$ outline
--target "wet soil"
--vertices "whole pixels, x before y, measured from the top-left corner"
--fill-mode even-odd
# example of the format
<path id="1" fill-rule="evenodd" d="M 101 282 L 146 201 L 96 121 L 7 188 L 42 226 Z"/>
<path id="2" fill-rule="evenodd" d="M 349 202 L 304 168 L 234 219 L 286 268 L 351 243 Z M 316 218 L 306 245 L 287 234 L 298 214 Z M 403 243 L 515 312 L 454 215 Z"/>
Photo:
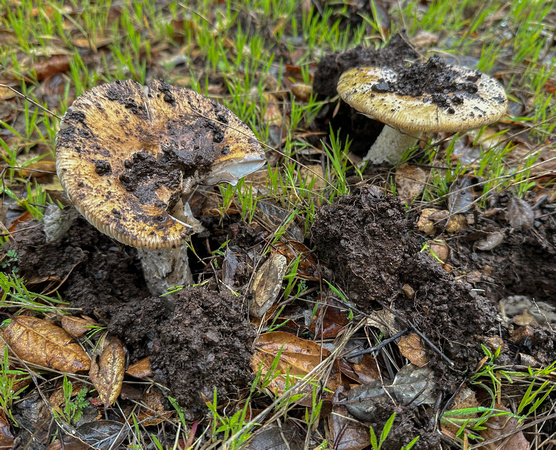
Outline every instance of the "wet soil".
<path id="1" fill-rule="evenodd" d="M 320 101 L 337 96 L 336 87 L 340 76 L 344 71 L 356 67 L 370 66 L 387 67 L 394 69 L 400 69 L 407 66 L 409 61 L 416 61 L 420 57 L 407 43 L 408 39 L 399 34 L 392 37 L 386 46 L 380 49 L 366 48 L 359 46 L 345 52 L 337 52 L 324 56 L 318 64 L 317 70 L 314 76 L 313 89 Z M 363 157 L 383 129 L 383 123 L 367 118 L 344 102 L 340 101 L 339 109 L 336 102 L 325 104 L 316 120 L 316 125 L 319 130 L 329 133 L 331 124 L 334 130 L 339 130 L 341 139 L 345 140 L 348 136 L 352 141 L 350 148 L 352 152 Z"/>
<path id="2" fill-rule="evenodd" d="M 189 417 L 192 418 L 206 412 L 205 401 L 213 401 L 214 389 L 217 389 L 219 406 L 232 399 L 241 398 L 240 391 L 245 389 L 253 376 L 249 364 L 252 352 L 251 348 L 256 336 L 255 328 L 249 323 L 244 306 L 226 288 L 220 290 L 214 282 L 205 286 L 186 288 L 175 295 L 175 310 L 171 313 L 166 312 L 164 300 L 154 297 L 148 299 L 149 304 L 128 303 L 113 316 L 108 330 L 124 338 L 127 346 L 136 350 L 133 354 L 134 360 L 152 354 L 150 359 L 156 380 L 170 389 L 170 395 L 189 408 Z"/>
<path id="3" fill-rule="evenodd" d="M 556 358 L 555 335 L 549 328 L 519 327 L 503 322 L 497 302 L 503 296 L 520 293 L 554 303 L 556 287 L 553 282 L 556 271 L 555 245 L 556 225 L 548 215 L 544 223 L 537 222 L 534 230 L 509 230 L 506 221 L 497 222 L 489 217 L 451 240 L 454 269 L 450 274 L 429 253 L 420 251 L 429 238 L 416 233 L 416 217 L 408 216 L 398 200 L 373 187 L 364 187 L 347 196 L 340 197 L 333 205 L 324 206 L 317 216 L 311 231 L 313 241 L 331 280 L 345 292 L 354 306 L 360 311 L 367 314 L 377 309 L 390 308 L 402 327 L 416 326 L 442 353 L 427 347 L 429 365 L 435 372 L 438 393 L 443 392 L 447 399 L 474 370 L 482 357 L 481 344 L 493 350 L 503 342 L 502 352 L 498 360 L 500 364 L 519 364 L 521 353 L 533 356 L 542 364 L 551 364 Z M 433 432 L 431 409 L 402 407 L 397 413 L 404 415 L 402 437 L 420 435 L 426 438 L 415 448 L 432 448 Z M 509 237 L 504 243 L 490 252 L 477 252 L 473 242 L 488 231 L 504 229 Z M 488 273 L 472 284 L 460 274 L 480 270 Z M 392 411 L 385 411 L 384 421 L 376 419 L 379 430 Z M 408 285 L 413 289 L 414 296 L 406 294 Z"/>
<path id="4" fill-rule="evenodd" d="M 481 78 L 481 72 L 465 70 L 456 70 L 451 66 L 445 63 L 439 56 L 435 55 L 424 63 L 416 62 L 409 67 L 401 69 L 395 81 L 379 80 L 378 84 L 371 89 L 376 93 L 392 93 L 417 98 L 425 96 L 432 102 L 443 108 L 450 108 L 462 104 L 465 98 L 479 98 L 477 81 Z"/>
<path id="5" fill-rule="evenodd" d="M 467 282 L 454 280 L 429 253 L 421 252 L 421 241 L 410 232 L 413 228 L 398 200 L 384 195 L 376 188 L 366 187 L 350 196 L 342 197 L 333 205 L 323 207 L 312 228 L 312 236 L 323 262 L 335 276 L 335 280 L 345 291 L 358 309 L 367 313 L 384 305 L 392 309 L 406 324 L 409 320 L 418 328 L 453 361 L 455 370 L 464 371 L 474 366 L 483 357 L 477 343 L 498 332 L 496 317 L 497 311 L 496 304 L 475 292 Z M 449 368 L 439 355 L 430 353 L 440 376 L 444 378 Z M 401 289 L 407 283 L 415 292 L 414 298 L 408 298 Z M 457 377 L 443 386 L 452 389 L 457 381 Z"/>
<path id="6" fill-rule="evenodd" d="M 255 332 L 248 320 L 246 310 L 236 297 L 212 284 L 185 289 L 175 295 L 175 309 L 170 311 L 165 300 L 151 296 L 147 289 L 135 249 L 113 241 L 80 218 L 73 225 L 65 237 L 51 244 L 46 244 L 42 224 L 34 221 L 24 223 L 6 248 L 15 250 L 19 256 L 18 262 L 19 272 L 24 278 L 35 281 L 34 289 L 40 291 L 48 280 L 55 280 L 61 298 L 70 302 L 71 308 L 80 308 L 80 312 L 95 317 L 108 326 L 108 331 L 119 337 L 126 345 L 131 363 L 150 355 L 156 379 L 170 388 L 169 394 L 187 408 L 190 420 L 207 412 L 202 392 L 211 401 L 215 386 L 218 390 L 219 404 L 231 398 L 238 399 L 238 391 L 247 386 L 252 376 L 249 364 Z"/>

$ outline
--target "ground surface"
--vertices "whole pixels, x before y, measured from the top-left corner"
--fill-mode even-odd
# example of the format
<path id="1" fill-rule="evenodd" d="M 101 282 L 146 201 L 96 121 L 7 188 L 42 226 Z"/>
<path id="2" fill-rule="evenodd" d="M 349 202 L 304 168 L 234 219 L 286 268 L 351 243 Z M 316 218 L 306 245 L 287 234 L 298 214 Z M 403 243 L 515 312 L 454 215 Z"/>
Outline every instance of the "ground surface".
<path id="1" fill-rule="evenodd" d="M 1 324 L 0 393 L 0 448 L 231 448 L 265 449 L 308 448 L 361 450 L 373 442 L 369 427 L 378 435 L 393 422 L 383 449 L 400 449 L 419 436 L 414 448 L 480 448 L 520 449 L 549 448 L 556 435 L 554 363 L 556 359 L 556 220 L 555 161 L 556 23 L 551 5 L 532 1 L 341 2 L 295 1 L 238 3 L 206 0 L 189 4 L 174 2 L 96 2 L 88 7 L 56 1 L 36 6 L 10 1 L 0 11 L 0 140 L 3 162 L 1 220 L 5 242 L 0 254 Z M 264 148 L 268 165 L 233 186 L 195 186 L 184 198 L 172 190 L 162 208 L 188 202 L 196 222 L 188 257 L 195 284 L 160 296 L 150 294 L 136 249 L 112 240 L 78 217 L 56 241 L 46 243 L 42 219 L 46 204 L 63 205 L 70 216 L 71 207 L 56 176 L 55 158 L 74 128 L 59 129 L 59 120 L 77 97 L 103 83 L 128 79 L 140 85 L 159 85 L 166 107 L 179 101 L 168 86 L 191 89 L 208 97 L 215 112 L 223 105 L 244 122 Z M 509 96 L 509 111 L 499 122 L 464 134 L 424 133 L 416 147 L 405 152 L 405 164 L 363 165 L 359 163 L 384 126 L 342 103 L 335 88 L 340 75 L 349 68 L 376 65 L 402 71 L 398 84 L 406 94 L 432 96 L 440 107 L 453 107 L 462 92 L 475 96 L 472 86 L 454 85 L 443 60 L 493 75 Z M 191 113 L 186 118 L 197 126 L 192 146 L 179 146 L 186 164 L 163 160 L 155 167 L 148 146 L 160 130 L 147 129 L 147 144 L 132 150 L 124 176 L 116 179 L 133 198 L 156 202 L 160 191 L 186 177 L 197 177 L 211 168 L 200 145 L 208 142 L 217 155 L 229 119 L 219 115 L 216 121 Z M 148 119 L 148 109 L 125 96 L 106 93 L 114 106 Z M 95 174 L 107 175 L 113 167 L 94 156 Z M 70 112 L 64 121 L 83 125 L 80 113 Z M 121 139 L 138 131 L 121 127 Z M 88 324 L 76 334 L 71 322 Z M 153 179 L 166 166 L 171 174 Z"/>

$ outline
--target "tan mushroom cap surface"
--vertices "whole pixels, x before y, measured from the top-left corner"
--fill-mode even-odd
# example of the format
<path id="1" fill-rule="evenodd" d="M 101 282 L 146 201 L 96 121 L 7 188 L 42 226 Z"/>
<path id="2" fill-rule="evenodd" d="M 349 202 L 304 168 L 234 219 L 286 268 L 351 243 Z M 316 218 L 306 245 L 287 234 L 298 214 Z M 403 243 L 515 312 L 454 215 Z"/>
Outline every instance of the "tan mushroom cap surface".
<path id="1" fill-rule="evenodd" d="M 146 87 L 129 80 L 104 84 L 96 87 L 76 99 L 63 118 L 56 141 L 56 164 L 58 177 L 77 210 L 100 231 L 127 245 L 147 249 L 171 248 L 183 244 L 191 233 L 191 228 L 173 217 L 170 212 L 182 195 L 194 185 L 205 180 L 235 182 L 237 178 L 262 166 L 265 161 L 264 152 L 250 129 L 227 108 L 188 89 L 175 87 L 161 81 L 152 81 Z"/>
<path id="2" fill-rule="evenodd" d="M 481 73 L 454 66 L 448 66 L 458 74 L 454 82 L 466 82 L 469 78 L 476 79 L 477 92 L 472 94 L 460 91 L 443 94 L 446 104 L 441 105 L 433 101 L 434 95 L 426 93 L 416 97 L 388 92 L 382 92 L 381 85 L 395 84 L 399 75 L 394 70 L 371 67 L 356 68 L 344 72 L 339 79 L 337 90 L 341 98 L 355 109 L 372 118 L 401 129 L 412 131 L 438 131 L 453 132 L 470 130 L 499 120 L 507 111 L 507 99 L 503 87 L 494 79 Z"/>

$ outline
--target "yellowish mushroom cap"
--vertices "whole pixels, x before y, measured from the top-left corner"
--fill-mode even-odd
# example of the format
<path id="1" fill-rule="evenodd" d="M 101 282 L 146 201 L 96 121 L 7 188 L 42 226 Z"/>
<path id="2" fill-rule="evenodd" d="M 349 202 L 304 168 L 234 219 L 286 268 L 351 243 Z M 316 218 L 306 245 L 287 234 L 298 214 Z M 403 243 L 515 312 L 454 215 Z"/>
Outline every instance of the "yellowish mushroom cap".
<path id="1" fill-rule="evenodd" d="M 348 70 L 341 75 L 337 88 L 338 93 L 342 99 L 355 109 L 372 118 L 400 129 L 411 131 L 439 131 L 452 132 L 465 131 L 483 126 L 497 121 L 505 114 L 507 107 L 507 99 L 503 87 L 494 79 L 481 73 L 454 66 L 445 65 L 456 75 L 453 80 L 454 84 L 469 84 L 471 79 L 476 85 L 476 92 L 470 93 L 464 90 L 442 93 L 443 102 L 437 102 L 434 94 L 427 93 L 417 96 L 402 95 L 390 91 L 389 87 L 398 81 L 399 73 L 387 68 L 365 67 Z"/>
<path id="2" fill-rule="evenodd" d="M 144 86 L 129 80 L 109 83 L 94 88 L 76 99 L 63 118 L 56 141 L 56 164 L 58 177 L 77 210 L 100 231 L 127 245 L 147 249 L 171 248 L 183 244 L 191 233 L 191 227 L 175 219 L 170 212 L 181 196 L 197 183 L 213 184 L 222 181 L 233 183 L 239 178 L 261 167 L 265 161 L 264 153 L 252 131 L 227 108 L 188 89 L 174 87 L 164 82 L 154 81 Z"/>

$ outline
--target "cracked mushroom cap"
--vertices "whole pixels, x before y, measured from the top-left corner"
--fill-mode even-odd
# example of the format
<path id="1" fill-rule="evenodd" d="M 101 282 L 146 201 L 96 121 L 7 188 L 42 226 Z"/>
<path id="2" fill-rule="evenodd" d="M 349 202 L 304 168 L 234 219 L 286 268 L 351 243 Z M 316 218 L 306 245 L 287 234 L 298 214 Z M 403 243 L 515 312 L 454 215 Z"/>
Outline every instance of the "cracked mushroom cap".
<path id="1" fill-rule="evenodd" d="M 77 98 L 62 119 L 56 141 L 56 164 L 58 177 L 77 210 L 92 224 L 102 232 L 127 245 L 147 249 L 171 248 L 182 244 L 191 235 L 191 227 L 173 217 L 171 211 L 184 193 L 197 183 L 214 184 L 223 181 L 234 184 L 239 178 L 260 168 L 266 161 L 263 151 L 252 131 L 227 108 L 188 89 L 174 87 L 159 81 L 152 81 L 146 87 L 129 80 L 109 83 L 96 87 Z"/>
<path id="2" fill-rule="evenodd" d="M 454 132 L 471 130 L 497 121 L 505 114 L 507 107 L 507 99 L 503 87 L 494 79 L 480 72 L 446 64 L 439 58 L 435 56 L 425 63 L 415 63 L 409 68 L 397 71 L 385 68 L 369 67 L 355 68 L 343 73 L 338 83 L 337 90 L 340 97 L 355 109 L 372 118 L 401 129 L 412 131 L 437 131 Z"/>

